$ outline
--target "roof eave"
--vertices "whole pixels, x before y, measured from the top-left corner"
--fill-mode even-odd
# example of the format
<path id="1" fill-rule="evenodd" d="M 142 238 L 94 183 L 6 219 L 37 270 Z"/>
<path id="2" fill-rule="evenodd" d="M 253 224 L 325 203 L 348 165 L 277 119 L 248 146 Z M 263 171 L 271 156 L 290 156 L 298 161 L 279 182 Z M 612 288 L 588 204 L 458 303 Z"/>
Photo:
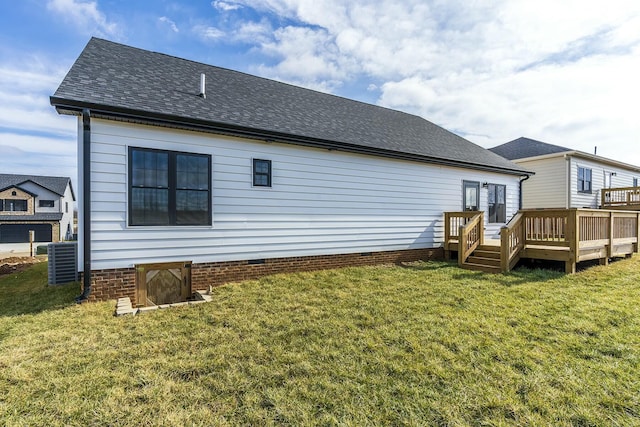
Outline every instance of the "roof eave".
<path id="1" fill-rule="evenodd" d="M 184 117 L 160 114 L 143 111 L 67 99 L 51 96 L 50 101 L 59 114 L 68 114 L 79 115 L 84 108 L 91 110 L 93 117 L 113 118 L 123 120 L 128 120 L 143 124 L 152 124 L 240 137 L 269 142 L 280 142 L 331 150 L 381 156 L 403 160 L 417 161 L 446 166 L 457 167 L 522 176 L 534 175 L 531 171 L 490 166 L 395 151 L 314 138 L 306 137 L 271 131 L 237 126 Z"/>

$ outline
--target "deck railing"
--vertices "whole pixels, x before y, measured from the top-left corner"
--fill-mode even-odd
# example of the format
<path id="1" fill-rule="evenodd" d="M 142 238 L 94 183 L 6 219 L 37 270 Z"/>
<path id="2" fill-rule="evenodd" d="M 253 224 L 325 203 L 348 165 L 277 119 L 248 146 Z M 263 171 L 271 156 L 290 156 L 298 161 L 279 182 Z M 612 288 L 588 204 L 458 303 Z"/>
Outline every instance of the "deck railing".
<path id="1" fill-rule="evenodd" d="M 501 243 L 501 270 L 505 272 L 511 270 L 520 258 L 554 259 L 565 261 L 567 272 L 573 272 L 577 262 L 595 259 L 605 263 L 612 257 L 629 255 L 640 250 L 640 212 L 615 210 L 579 209 L 541 209 L 539 210 L 522 210 L 500 231 Z M 447 212 L 445 216 L 445 229 L 446 243 L 454 239 L 458 241 L 458 258 L 460 263 L 464 262 L 477 246 L 483 243 L 483 219 L 478 212 Z M 459 231 L 455 233 L 456 227 L 451 226 L 460 224 Z"/>
<path id="2" fill-rule="evenodd" d="M 517 213 L 506 226 L 502 227 L 500 234 L 501 246 L 501 271 L 506 272 L 513 268 L 520 258 L 520 251 L 524 248 L 525 240 L 525 223 L 523 213 Z"/>
<path id="3" fill-rule="evenodd" d="M 445 220 L 445 234 L 444 238 L 446 243 L 452 240 L 458 240 L 460 226 L 466 225 L 470 220 L 480 212 L 477 211 L 467 211 L 463 212 L 444 212 Z"/>
<path id="4" fill-rule="evenodd" d="M 601 189 L 601 206 L 603 209 L 612 208 L 640 208 L 640 187 L 622 187 L 616 188 Z"/>
<path id="5" fill-rule="evenodd" d="M 475 215 L 471 217 L 467 223 L 459 226 L 458 238 L 458 263 L 461 265 L 466 262 L 469 256 L 476 250 L 478 246 L 484 243 L 484 213 L 480 211 L 478 212 L 474 212 Z"/>

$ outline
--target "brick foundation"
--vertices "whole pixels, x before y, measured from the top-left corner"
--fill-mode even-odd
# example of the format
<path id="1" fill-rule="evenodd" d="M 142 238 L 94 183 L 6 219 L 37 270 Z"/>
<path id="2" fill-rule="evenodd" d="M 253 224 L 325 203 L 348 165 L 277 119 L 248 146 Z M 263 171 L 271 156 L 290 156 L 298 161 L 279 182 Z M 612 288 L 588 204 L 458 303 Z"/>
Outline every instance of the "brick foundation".
<path id="1" fill-rule="evenodd" d="M 431 249 L 420 249 L 349 254 L 294 257 L 222 262 L 201 263 L 192 265 L 192 290 L 206 290 L 210 286 L 218 286 L 229 282 L 253 279 L 272 274 L 309 271 L 354 266 L 360 266 L 417 261 L 443 258 L 443 251 L 441 247 Z M 125 268 L 121 269 L 92 270 L 92 292 L 90 296 L 90 301 L 102 301 L 125 297 L 129 297 L 135 306 L 137 304 L 136 297 L 135 268 Z"/>

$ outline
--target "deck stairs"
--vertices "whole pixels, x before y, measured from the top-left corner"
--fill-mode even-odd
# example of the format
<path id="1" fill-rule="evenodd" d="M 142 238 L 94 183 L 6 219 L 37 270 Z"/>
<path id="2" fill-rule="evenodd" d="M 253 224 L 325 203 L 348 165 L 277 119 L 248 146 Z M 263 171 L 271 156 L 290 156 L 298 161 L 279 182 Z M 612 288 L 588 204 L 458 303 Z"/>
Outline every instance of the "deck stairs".
<path id="1" fill-rule="evenodd" d="M 486 245 L 479 245 L 462 265 L 462 268 L 490 273 L 501 273 L 500 246 Z"/>
<path id="2" fill-rule="evenodd" d="M 495 273 L 507 272 L 513 269 L 521 259 L 551 260 L 565 262 L 565 273 L 574 273 L 579 262 L 597 260 L 603 265 L 607 265 L 612 258 L 631 257 L 633 253 L 640 253 L 640 211 L 612 209 L 533 209 L 521 210 L 504 226 L 500 230 L 500 239 L 485 239 L 484 211 L 445 212 L 444 254 L 448 260 L 456 253 L 459 266 L 466 269 Z"/>

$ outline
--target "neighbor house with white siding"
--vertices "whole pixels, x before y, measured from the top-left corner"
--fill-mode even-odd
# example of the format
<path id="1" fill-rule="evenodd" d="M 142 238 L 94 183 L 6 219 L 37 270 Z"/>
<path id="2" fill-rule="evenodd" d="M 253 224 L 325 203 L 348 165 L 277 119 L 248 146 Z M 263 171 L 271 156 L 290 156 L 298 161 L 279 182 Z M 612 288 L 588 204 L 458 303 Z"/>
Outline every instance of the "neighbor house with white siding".
<path id="1" fill-rule="evenodd" d="M 640 179 L 640 167 L 588 153 L 527 138 L 522 137 L 490 149 L 494 152 L 536 174 L 522 183 L 523 209 L 542 208 L 602 208 L 601 189 L 638 187 Z"/>
<path id="2" fill-rule="evenodd" d="M 78 115 L 80 271 L 84 271 L 84 298 L 103 299 L 129 295 L 138 305 L 160 301 L 172 277 L 189 282 L 193 289 L 274 272 L 442 257 L 444 211 L 484 210 L 487 233 L 497 235 L 501 227 L 518 211 L 520 181 L 530 174 L 525 169 L 417 116 L 241 73 L 94 38 L 89 42 L 50 101 L 61 114 Z M 162 274 L 161 263 L 169 266 L 170 273 Z"/>

